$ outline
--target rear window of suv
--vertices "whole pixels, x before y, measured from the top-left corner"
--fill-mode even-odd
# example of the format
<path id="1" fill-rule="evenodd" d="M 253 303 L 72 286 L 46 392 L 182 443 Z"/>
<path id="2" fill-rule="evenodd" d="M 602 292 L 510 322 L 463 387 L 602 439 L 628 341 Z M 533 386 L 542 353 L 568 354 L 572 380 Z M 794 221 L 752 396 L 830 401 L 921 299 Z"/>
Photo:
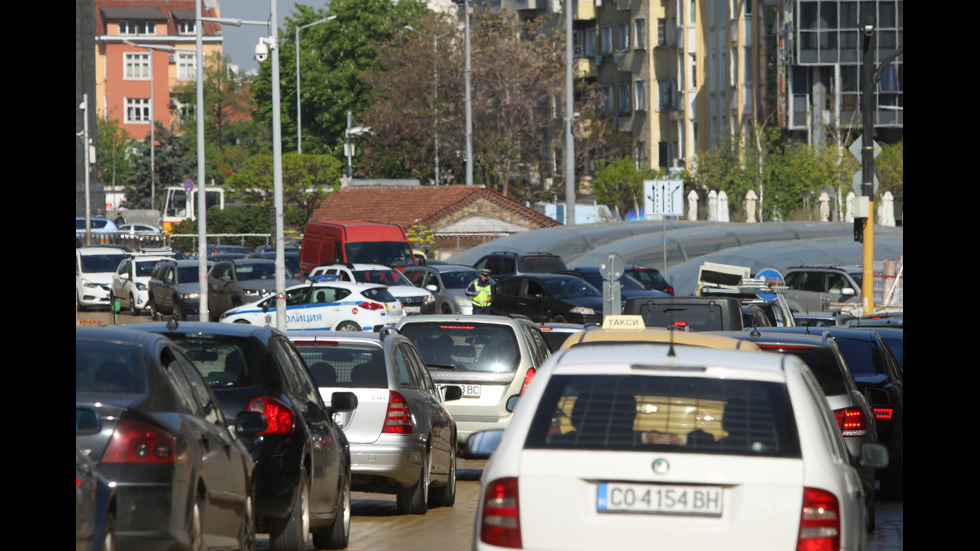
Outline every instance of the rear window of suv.
<path id="1" fill-rule="evenodd" d="M 333 342 L 329 341 L 309 342 L 300 340 L 293 343 L 306 363 L 319 387 L 368 388 L 388 388 L 387 372 L 382 348 L 378 345 Z"/>
<path id="2" fill-rule="evenodd" d="M 559 257 L 553 256 L 526 256 L 519 258 L 518 263 L 519 271 L 523 273 L 547 273 L 567 269 L 566 265 Z"/>
<path id="3" fill-rule="evenodd" d="M 265 383 L 264 355 L 260 344 L 252 339 L 245 339 L 231 336 L 196 334 L 168 333 L 168 337 L 182 347 L 210 387 L 216 390 L 260 386 Z"/>
<path id="4" fill-rule="evenodd" d="M 764 350 L 792 354 L 803 360 L 812 371 L 825 395 L 829 396 L 842 395 L 848 392 L 842 371 L 838 364 L 834 352 L 828 347 L 815 347 L 803 345 L 781 344 L 768 344 L 756 343 L 759 348 Z"/>
<path id="5" fill-rule="evenodd" d="M 798 434 L 790 400 L 785 385 L 771 382 L 711 379 L 688 377 L 585 375 L 554 376 L 549 382 L 531 425 L 524 447 L 534 449 L 626 450 L 782 457 L 801 457 Z"/>
<path id="6" fill-rule="evenodd" d="M 414 342 L 427 366 L 455 369 L 455 371 L 501 372 L 515 372 L 520 362 L 520 349 L 516 334 L 510 325 L 499 324 L 442 322 L 421 322 L 404 324 L 399 331 Z"/>

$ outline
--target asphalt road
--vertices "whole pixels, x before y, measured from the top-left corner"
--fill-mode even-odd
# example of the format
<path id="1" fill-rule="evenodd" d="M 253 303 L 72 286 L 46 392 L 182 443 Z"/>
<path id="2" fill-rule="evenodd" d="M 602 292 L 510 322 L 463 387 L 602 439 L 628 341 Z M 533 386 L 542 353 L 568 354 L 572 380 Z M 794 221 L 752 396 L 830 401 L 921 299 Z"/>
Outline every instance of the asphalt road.
<path id="1" fill-rule="evenodd" d="M 432 509 L 425 515 L 398 515 L 394 495 L 356 493 L 352 494 L 352 518 L 349 551 L 386 551 L 392 549 L 403 551 L 464 551 L 472 548 L 475 517 L 480 488 L 479 481 L 485 461 L 459 459 L 458 467 L 457 497 L 455 506 Z M 876 530 L 867 537 L 867 551 L 902 551 L 904 537 L 903 501 L 883 501 L 879 496 L 876 514 Z M 95 325 L 129 324 L 152 321 L 148 315 L 134 316 L 121 313 L 115 316 L 106 309 L 76 313 L 76 323 Z M 258 534 L 258 550 L 269 550 L 268 534 Z M 308 549 L 314 549 L 310 541 Z"/>

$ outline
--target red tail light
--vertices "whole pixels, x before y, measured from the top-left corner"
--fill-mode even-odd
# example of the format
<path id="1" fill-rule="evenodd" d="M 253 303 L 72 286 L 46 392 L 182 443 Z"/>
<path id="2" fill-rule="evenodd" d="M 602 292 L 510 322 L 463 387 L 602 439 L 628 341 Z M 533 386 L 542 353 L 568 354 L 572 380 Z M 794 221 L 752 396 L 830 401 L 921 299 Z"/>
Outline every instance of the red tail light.
<path id="1" fill-rule="evenodd" d="M 671 286 L 666 286 L 663 291 L 669 294 L 674 295 L 674 288 Z"/>
<path id="2" fill-rule="evenodd" d="M 852 437 L 865 436 L 867 433 L 867 421 L 864 415 L 860 409 L 855 407 L 839 409 L 834 411 L 838 426 L 844 437 Z"/>
<path id="3" fill-rule="evenodd" d="M 484 497 L 483 508 L 480 524 L 480 538 L 482 542 L 497 546 L 522 549 L 522 543 L 519 514 L 518 482 L 516 478 L 504 478 L 495 480 L 489 483 Z"/>
<path id="4" fill-rule="evenodd" d="M 366 310 L 372 311 L 383 310 L 385 305 L 377 303 L 364 301 L 366 302 L 359 303 L 357 306 Z"/>
<path id="5" fill-rule="evenodd" d="M 118 425 L 107 448 L 102 457 L 101 462 L 106 463 L 122 464 L 127 463 L 150 464 L 174 464 L 176 443 L 174 437 L 165 431 L 144 423 L 128 420 L 121 420 Z"/>
<path id="6" fill-rule="evenodd" d="M 874 414 L 877 419 L 891 420 L 893 415 L 893 408 L 887 407 L 877 407 L 873 408 Z"/>
<path id="7" fill-rule="evenodd" d="M 389 400 L 383 429 L 381 433 L 408 434 L 413 434 L 414 432 L 411 414 L 406 400 L 398 391 L 389 391 Z"/>
<path id="8" fill-rule="evenodd" d="M 804 492 L 798 540 L 797 551 L 840 551 L 840 512 L 838 500 L 834 494 L 825 490 L 813 488 L 804 488 Z"/>
<path id="9" fill-rule="evenodd" d="M 688 323 L 683 321 L 675 321 L 674 323 L 673 321 L 673 326 L 678 327 L 687 327 L 688 325 Z"/>
<path id="10" fill-rule="evenodd" d="M 522 386 L 520 390 L 520 394 L 523 394 L 530 383 L 533 381 L 536 371 L 534 368 L 529 368 L 527 372 L 523 381 Z"/>
<path id="11" fill-rule="evenodd" d="M 283 434 L 291 434 L 294 429 L 294 424 L 295 418 L 293 410 L 281 402 L 271 397 L 265 396 L 253 398 L 248 402 L 246 410 L 250 411 L 261 412 L 265 417 L 267 424 L 267 429 L 258 435 Z"/>

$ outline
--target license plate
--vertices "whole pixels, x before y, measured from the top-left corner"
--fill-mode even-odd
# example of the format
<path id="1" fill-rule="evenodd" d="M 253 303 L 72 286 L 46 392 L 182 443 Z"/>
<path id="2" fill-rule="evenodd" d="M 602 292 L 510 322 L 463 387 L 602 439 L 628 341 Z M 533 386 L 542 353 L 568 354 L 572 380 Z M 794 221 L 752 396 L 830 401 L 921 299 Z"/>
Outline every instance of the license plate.
<path id="1" fill-rule="evenodd" d="M 722 513 L 722 500 L 723 494 L 721 486 L 692 486 L 660 485 L 601 482 L 598 486 L 596 509 L 600 513 L 624 513 L 647 514 L 706 516 L 720 517 Z"/>
<path id="2" fill-rule="evenodd" d="M 419 313 L 420 311 L 420 307 L 416 306 L 404 306 L 403 309 L 404 313 Z"/>
<path id="3" fill-rule="evenodd" d="M 481 385 L 460 385 L 463 392 L 462 397 L 474 397 L 479 398 L 481 394 Z"/>

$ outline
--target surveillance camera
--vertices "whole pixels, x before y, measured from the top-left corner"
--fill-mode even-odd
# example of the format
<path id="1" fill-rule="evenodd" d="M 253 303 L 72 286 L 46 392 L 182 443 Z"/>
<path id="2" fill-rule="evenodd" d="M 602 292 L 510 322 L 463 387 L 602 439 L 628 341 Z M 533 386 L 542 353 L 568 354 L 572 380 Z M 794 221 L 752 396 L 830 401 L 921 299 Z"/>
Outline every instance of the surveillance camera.
<path id="1" fill-rule="evenodd" d="M 268 57 L 269 52 L 266 44 L 262 40 L 255 46 L 255 53 L 254 58 L 259 62 L 264 62 Z"/>

